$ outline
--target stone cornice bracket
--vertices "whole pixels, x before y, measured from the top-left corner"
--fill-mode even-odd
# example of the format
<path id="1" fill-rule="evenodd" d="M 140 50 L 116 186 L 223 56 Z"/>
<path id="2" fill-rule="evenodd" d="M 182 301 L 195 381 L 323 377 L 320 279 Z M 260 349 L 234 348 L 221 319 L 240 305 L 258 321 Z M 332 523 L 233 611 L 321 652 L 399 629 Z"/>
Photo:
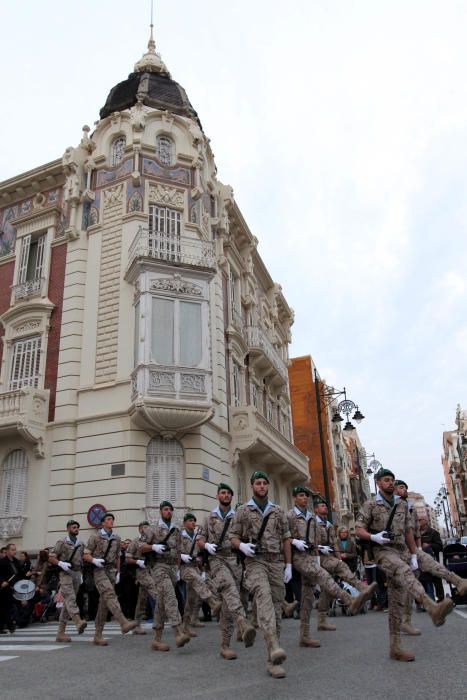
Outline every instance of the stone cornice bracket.
<path id="1" fill-rule="evenodd" d="M 144 131 L 146 120 L 146 115 L 149 110 L 145 107 L 139 98 L 137 102 L 130 110 L 130 122 L 134 133 L 140 133 Z"/>
<path id="2" fill-rule="evenodd" d="M 96 145 L 89 137 L 90 128 L 87 124 L 82 127 L 83 134 L 82 138 L 80 142 L 80 147 L 82 148 L 90 154 L 96 149 Z"/>

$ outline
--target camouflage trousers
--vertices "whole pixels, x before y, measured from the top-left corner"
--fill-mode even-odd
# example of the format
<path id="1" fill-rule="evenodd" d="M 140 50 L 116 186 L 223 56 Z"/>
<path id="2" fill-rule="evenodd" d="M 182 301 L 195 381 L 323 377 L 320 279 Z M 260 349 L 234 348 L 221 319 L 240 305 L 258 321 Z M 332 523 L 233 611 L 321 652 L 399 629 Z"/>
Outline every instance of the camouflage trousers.
<path id="1" fill-rule="evenodd" d="M 237 561 L 236 557 L 222 557 L 214 556 L 209 558 L 209 563 L 212 586 L 223 603 L 220 616 L 220 624 L 222 635 L 231 635 L 233 628 L 233 622 L 240 617 L 245 618 L 245 611 L 240 596 L 240 587 L 242 576 L 242 567 Z"/>
<path id="2" fill-rule="evenodd" d="M 121 619 L 123 614 L 115 591 L 116 568 L 111 567 L 101 568 L 95 568 L 93 572 L 94 582 L 99 594 L 99 602 L 95 620 L 95 629 L 102 630 L 106 621 L 108 610 L 117 619 Z"/>
<path id="3" fill-rule="evenodd" d="M 177 568 L 175 564 L 162 563 L 158 563 L 151 568 L 151 575 L 154 581 L 157 600 L 157 606 L 154 615 L 153 629 L 162 629 L 166 619 L 174 627 L 181 624 L 181 618 L 178 607 L 178 604 L 175 592 L 176 578 L 176 572 Z"/>
<path id="4" fill-rule="evenodd" d="M 64 605 L 60 613 L 59 622 L 64 623 L 68 622 L 74 615 L 80 615 L 76 599 L 77 594 L 82 581 L 82 576 L 81 571 L 71 571 L 68 573 L 60 572 L 60 591 L 64 599 Z"/>
<path id="5" fill-rule="evenodd" d="M 136 572 L 136 581 L 139 586 L 139 590 L 135 612 L 135 620 L 141 622 L 144 617 L 146 609 L 148 594 L 156 601 L 156 593 L 157 595 L 155 584 L 149 568 L 143 568 L 145 569 L 138 568 Z"/>
<path id="6" fill-rule="evenodd" d="M 455 575 L 435 559 L 429 554 L 422 550 L 417 552 L 417 558 L 420 571 L 425 573 L 429 573 L 435 576 L 455 584 L 456 579 Z"/>
<path id="7" fill-rule="evenodd" d="M 321 590 L 319 599 L 318 608 L 320 612 L 328 611 L 330 600 L 334 598 L 338 598 L 341 594 L 342 590 L 329 573 L 319 564 L 317 558 L 305 552 L 293 552 L 293 566 L 302 575 L 302 594 L 300 612 L 300 621 L 303 623 L 309 623 L 314 600 L 314 585 L 319 584 Z"/>
<path id="8" fill-rule="evenodd" d="M 284 564 L 281 560 L 272 562 L 259 558 L 247 558 L 245 562 L 245 587 L 255 598 L 258 625 L 264 636 L 275 635 L 280 636 L 282 613 L 282 605 L 285 594 L 285 586 L 283 581 L 284 569 Z"/>
<path id="9" fill-rule="evenodd" d="M 337 576 L 360 590 L 364 587 L 362 583 L 343 561 L 331 555 L 324 555 L 320 557 L 320 566 L 325 570 L 333 577 Z M 322 589 L 321 592 L 318 607 L 318 611 L 323 612 L 328 610 L 331 599 L 339 597 L 339 595 L 333 595 L 329 596 L 329 593 L 325 586 L 324 592 Z M 341 595 L 342 589 L 336 584 L 338 590 Z"/>
<path id="10" fill-rule="evenodd" d="M 195 566 L 183 564 L 181 567 L 180 575 L 182 580 L 187 584 L 187 590 L 193 589 L 198 597 L 205 601 L 213 596 L 212 592 L 202 578 L 198 570 Z"/>

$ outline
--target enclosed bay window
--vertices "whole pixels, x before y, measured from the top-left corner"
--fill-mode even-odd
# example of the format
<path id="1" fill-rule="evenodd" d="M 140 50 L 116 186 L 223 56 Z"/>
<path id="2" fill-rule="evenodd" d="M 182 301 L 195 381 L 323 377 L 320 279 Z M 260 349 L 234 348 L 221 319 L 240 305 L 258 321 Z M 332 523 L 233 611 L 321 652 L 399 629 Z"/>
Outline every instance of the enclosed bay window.
<path id="1" fill-rule="evenodd" d="M 158 298 L 152 297 L 152 306 L 151 351 L 151 361 L 164 365 L 180 365 L 188 367 L 196 367 L 200 365 L 203 357 L 201 303 L 172 299 Z"/>
<path id="2" fill-rule="evenodd" d="M 11 347 L 11 355 L 9 377 L 9 390 L 16 390 L 24 386 L 31 386 L 37 388 L 39 383 L 41 340 L 40 335 L 15 341 Z"/>

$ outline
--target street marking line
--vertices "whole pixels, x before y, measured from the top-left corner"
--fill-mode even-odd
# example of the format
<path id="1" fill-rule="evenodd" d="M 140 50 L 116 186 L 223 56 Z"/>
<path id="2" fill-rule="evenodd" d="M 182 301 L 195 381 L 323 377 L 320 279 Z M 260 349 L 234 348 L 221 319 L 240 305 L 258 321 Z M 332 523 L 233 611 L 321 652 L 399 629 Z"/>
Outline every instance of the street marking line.
<path id="1" fill-rule="evenodd" d="M 43 652 L 48 651 L 52 651 L 62 649 L 67 647 L 61 645 L 44 645 L 18 644 L 7 644 L 5 645 L 0 645 L 0 652 L 5 651 L 41 651 Z"/>
<path id="2" fill-rule="evenodd" d="M 6 661 L 14 659 L 19 658 L 19 656 L 0 656 L 0 662 L 5 661 Z"/>
<path id="3" fill-rule="evenodd" d="M 15 635 L 11 641 L 16 643 L 17 642 L 25 642 L 29 643 L 34 642 L 34 643 L 49 642 L 55 642 L 55 635 L 49 636 L 33 636 L 19 636 Z M 73 642 L 90 642 L 91 636 L 83 636 L 73 636 L 72 638 Z M 66 645 L 70 643 L 60 643 Z M 0 649 L 2 646 L 0 643 Z"/>
<path id="4" fill-rule="evenodd" d="M 457 609 L 455 609 L 454 612 L 466 619 L 467 619 L 467 613 Z"/>

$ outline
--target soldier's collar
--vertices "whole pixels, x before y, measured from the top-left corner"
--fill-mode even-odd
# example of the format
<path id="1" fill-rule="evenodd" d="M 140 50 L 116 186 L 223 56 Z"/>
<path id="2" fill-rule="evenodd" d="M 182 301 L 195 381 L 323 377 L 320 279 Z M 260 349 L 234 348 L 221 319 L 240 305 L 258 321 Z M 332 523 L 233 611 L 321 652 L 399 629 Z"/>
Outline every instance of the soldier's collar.
<path id="1" fill-rule="evenodd" d="M 196 534 L 196 530 L 193 531 L 193 534 L 191 534 L 185 529 L 187 528 L 183 528 L 182 532 L 181 530 L 181 535 L 187 537 L 192 540 L 195 538 Z"/>
<path id="2" fill-rule="evenodd" d="M 312 514 L 308 509 L 305 514 L 296 506 L 294 506 L 293 510 L 295 514 L 299 517 L 303 517 L 307 521 L 314 516 Z"/>
<path id="3" fill-rule="evenodd" d="M 387 504 L 391 506 L 397 502 L 397 501 L 401 500 L 399 495 L 394 494 L 393 497 L 393 504 L 389 501 L 381 494 L 379 490 L 378 491 L 375 498 L 376 502 L 382 502 Z"/>
<path id="4" fill-rule="evenodd" d="M 268 500 L 267 504 L 263 512 L 257 505 L 253 498 L 251 498 L 247 503 L 246 505 L 258 511 L 263 516 L 267 514 L 265 513 L 268 513 L 270 509 L 275 507 L 275 504 Z"/>
<path id="5" fill-rule="evenodd" d="M 78 537 L 74 543 L 69 536 L 70 535 L 66 535 L 64 539 L 64 541 L 65 541 L 74 546 L 78 546 L 78 545 L 82 544 Z"/>
<path id="6" fill-rule="evenodd" d="M 162 526 L 169 530 L 172 528 L 172 521 L 171 521 L 169 526 L 166 524 L 162 518 L 159 518 L 158 525 L 161 526 Z"/>
<path id="7" fill-rule="evenodd" d="M 317 522 L 326 526 L 326 528 L 329 528 L 331 525 L 331 523 L 326 519 L 327 520 L 323 520 L 317 513 L 316 515 L 316 520 Z"/>
<path id="8" fill-rule="evenodd" d="M 212 510 L 212 513 L 217 515 L 222 519 L 224 519 L 230 516 L 231 515 L 235 515 L 235 511 L 231 508 L 230 509 L 224 516 L 222 514 L 219 506 L 216 507 L 216 508 Z"/>
<path id="9" fill-rule="evenodd" d="M 113 531 L 109 534 L 105 529 L 106 528 L 101 528 L 99 532 L 100 532 L 100 535 L 106 539 L 110 540 L 115 538 Z"/>

